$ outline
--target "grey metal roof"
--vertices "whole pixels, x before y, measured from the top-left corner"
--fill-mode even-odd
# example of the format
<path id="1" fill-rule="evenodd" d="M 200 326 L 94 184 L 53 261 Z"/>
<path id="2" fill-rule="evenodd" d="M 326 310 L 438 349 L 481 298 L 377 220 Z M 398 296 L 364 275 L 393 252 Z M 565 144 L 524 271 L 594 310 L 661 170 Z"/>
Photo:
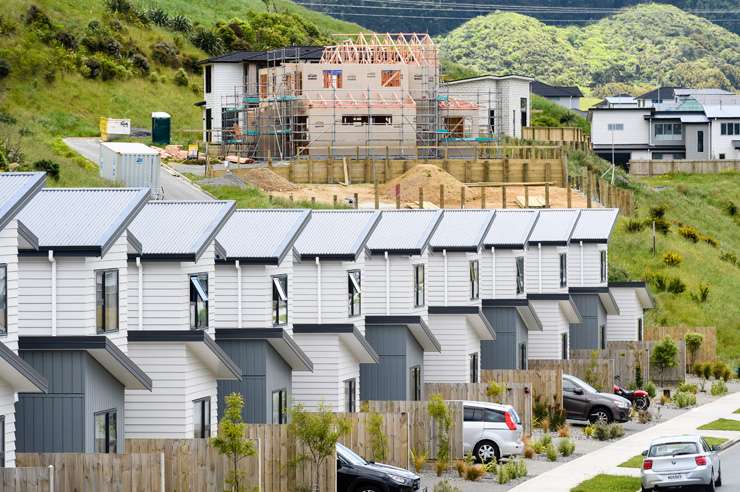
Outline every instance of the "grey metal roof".
<path id="1" fill-rule="evenodd" d="M 5 173 L 0 173 L 0 230 L 2 230 L 43 186 L 45 181 L 45 173 L 40 172 L 26 173 L 16 173 L 9 172 Z"/>
<path id="2" fill-rule="evenodd" d="M 367 242 L 367 248 L 374 254 L 381 254 L 387 250 L 390 254 L 421 254 L 426 247 L 442 216 L 442 210 L 416 209 L 414 210 L 387 210 L 382 212 L 380 220 Z"/>
<path id="3" fill-rule="evenodd" d="M 597 242 L 607 242 L 612 231 L 618 215 L 619 209 L 613 209 L 605 208 L 601 209 L 582 209 L 570 239 L 572 241 Z"/>
<path id="4" fill-rule="evenodd" d="M 526 243 L 538 215 L 538 211 L 530 209 L 497 209 L 492 224 L 484 240 L 484 246 L 489 247 L 508 248 L 514 248 L 523 247 Z"/>
<path id="5" fill-rule="evenodd" d="M 313 211 L 310 218 L 294 244 L 294 249 L 301 258 L 306 259 L 316 257 L 328 259 L 347 260 L 351 261 L 356 259 L 362 251 L 368 238 L 376 225 L 380 216 L 379 212 L 372 210 L 325 211 Z"/>
<path id="6" fill-rule="evenodd" d="M 696 95 L 692 97 L 703 107 L 705 114 L 708 118 L 740 118 L 740 95 L 729 94 L 725 95 Z"/>
<path id="7" fill-rule="evenodd" d="M 149 197 L 149 190 L 145 188 L 53 188 L 41 190 L 18 214 L 19 232 L 32 247 L 39 251 L 78 251 L 97 256 L 103 255 L 116 240 L 146 203 Z"/>
<path id="8" fill-rule="evenodd" d="M 568 242 L 578 218 L 579 214 L 579 210 L 573 209 L 548 209 L 539 211 L 538 217 L 529 239 L 529 244 L 564 244 Z"/>
<path id="9" fill-rule="evenodd" d="M 216 236 L 216 247 L 218 258 L 222 260 L 236 260 L 252 263 L 279 264 L 289 251 L 301 230 L 307 223 L 312 211 L 297 209 L 239 209 L 232 214 Z"/>
<path id="10" fill-rule="evenodd" d="M 479 248 L 491 224 L 494 214 L 492 210 L 469 209 L 467 210 L 445 210 L 438 226 L 429 243 L 434 250 L 463 251 L 474 251 Z"/>
<path id="11" fill-rule="evenodd" d="M 140 245 L 140 257 L 145 258 L 179 258 L 196 261 L 222 227 L 235 208 L 235 201 L 153 201 L 146 204 L 129 226 L 128 231 Z"/>

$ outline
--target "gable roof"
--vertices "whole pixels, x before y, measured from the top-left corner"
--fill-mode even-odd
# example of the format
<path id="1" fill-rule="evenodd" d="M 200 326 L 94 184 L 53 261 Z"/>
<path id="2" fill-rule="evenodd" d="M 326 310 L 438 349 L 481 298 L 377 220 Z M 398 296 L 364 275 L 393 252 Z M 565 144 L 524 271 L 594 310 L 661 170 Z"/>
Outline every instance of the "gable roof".
<path id="1" fill-rule="evenodd" d="M 16 173 L 9 172 L 0 173 L 0 231 L 6 226 L 32 198 L 36 194 L 41 190 L 44 184 L 46 174 L 42 172 Z"/>
<path id="2" fill-rule="evenodd" d="M 310 219 L 301 232 L 294 244 L 294 249 L 301 259 L 321 258 L 348 261 L 353 261 L 357 260 L 380 217 L 380 212 L 372 210 L 356 210 L 344 211 L 324 210 L 312 212 Z"/>
<path id="3" fill-rule="evenodd" d="M 493 221 L 483 243 L 485 247 L 504 248 L 508 248 L 512 249 L 523 248 L 526 244 L 538 215 L 538 211 L 530 209 L 497 209 Z"/>
<path id="4" fill-rule="evenodd" d="M 431 237 L 440 221 L 442 210 L 416 209 L 414 210 L 387 210 L 383 211 L 377 225 L 367 242 L 367 247 L 371 254 L 382 254 L 386 251 L 390 254 L 418 255 L 423 253 L 427 246 Z"/>
<path id="5" fill-rule="evenodd" d="M 494 216 L 493 210 L 469 209 L 467 210 L 445 210 L 437 228 L 429 243 L 433 251 L 478 251 L 488 231 Z"/>
<path id="6" fill-rule="evenodd" d="M 76 252 L 92 256 L 103 256 L 118 238 L 146 203 L 149 198 L 149 188 L 54 188 L 41 190 L 18 214 L 19 234 L 37 251 Z"/>
<path id="7" fill-rule="evenodd" d="M 441 83 L 442 86 L 449 85 L 455 85 L 470 82 L 482 80 L 494 80 L 494 81 L 510 79 L 517 79 L 531 82 L 535 80 L 530 77 L 522 75 L 514 74 L 498 75 L 486 74 L 488 75 L 475 76 L 452 80 Z"/>
<path id="8" fill-rule="evenodd" d="M 675 91 L 680 88 L 671 86 L 665 86 L 654 89 L 636 97 L 636 99 L 641 100 L 667 100 L 675 98 Z"/>
<path id="9" fill-rule="evenodd" d="M 582 209 L 570 239 L 570 241 L 607 243 L 612 231 L 618 215 L 619 209 L 604 208 L 596 209 Z"/>
<path id="10" fill-rule="evenodd" d="M 153 201 L 146 204 L 129 226 L 128 231 L 138 245 L 138 255 L 143 259 L 175 259 L 195 262 L 209 245 L 235 208 L 235 201 Z"/>
<path id="11" fill-rule="evenodd" d="M 579 210 L 575 209 L 548 209 L 539 211 L 538 217 L 528 241 L 529 244 L 556 245 L 566 245 L 570 238 L 579 216 Z"/>
<path id="12" fill-rule="evenodd" d="M 303 227 L 307 224 L 311 214 L 311 210 L 291 209 L 239 209 L 232 214 L 216 236 L 216 252 L 219 260 L 230 261 L 238 260 L 246 263 L 279 265 L 289 252 Z"/>
<path id="13" fill-rule="evenodd" d="M 583 94 L 577 86 L 560 86 L 550 85 L 535 79 L 532 83 L 531 88 L 532 93 L 544 97 L 583 97 Z"/>

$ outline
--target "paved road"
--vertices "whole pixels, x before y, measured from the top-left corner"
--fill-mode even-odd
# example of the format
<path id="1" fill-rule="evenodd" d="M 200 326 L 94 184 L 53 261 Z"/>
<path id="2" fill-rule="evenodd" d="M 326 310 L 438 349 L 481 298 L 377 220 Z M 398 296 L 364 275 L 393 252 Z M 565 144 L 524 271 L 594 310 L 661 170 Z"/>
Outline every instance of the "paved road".
<path id="1" fill-rule="evenodd" d="M 723 485 L 719 490 L 732 491 L 740 491 L 740 443 L 739 443 L 732 446 L 721 454 L 721 465 Z"/>
<path id="2" fill-rule="evenodd" d="M 187 179 L 180 176 L 174 171 L 163 165 L 160 172 L 160 184 L 164 191 L 164 199 L 171 200 L 213 200 L 213 198 L 202 190 L 191 183 Z M 97 138 L 63 138 L 64 143 L 84 157 L 97 165 L 99 157 L 99 144 L 100 140 Z"/>

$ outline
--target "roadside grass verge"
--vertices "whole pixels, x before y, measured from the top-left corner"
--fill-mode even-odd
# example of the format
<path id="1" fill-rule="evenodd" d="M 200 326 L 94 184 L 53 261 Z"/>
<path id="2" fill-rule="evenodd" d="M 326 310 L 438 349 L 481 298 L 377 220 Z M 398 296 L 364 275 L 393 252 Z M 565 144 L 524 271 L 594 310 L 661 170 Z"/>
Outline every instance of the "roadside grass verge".
<path id="1" fill-rule="evenodd" d="M 639 489 L 641 485 L 640 479 L 635 477 L 620 476 L 604 474 L 600 474 L 592 478 L 581 483 L 576 487 L 571 489 L 571 492 L 633 492 Z"/>
<path id="2" fill-rule="evenodd" d="M 642 467 L 643 460 L 643 456 L 640 454 L 631 458 L 618 466 L 624 468 L 634 468 L 638 469 Z M 708 436 L 710 437 L 704 437 L 705 441 L 711 446 L 715 446 L 720 445 L 728 441 L 730 439 L 725 438 Z"/>
<path id="3" fill-rule="evenodd" d="M 721 418 L 714 421 L 704 425 L 697 429 L 704 430 L 732 431 L 740 432 L 740 420 L 729 419 Z"/>

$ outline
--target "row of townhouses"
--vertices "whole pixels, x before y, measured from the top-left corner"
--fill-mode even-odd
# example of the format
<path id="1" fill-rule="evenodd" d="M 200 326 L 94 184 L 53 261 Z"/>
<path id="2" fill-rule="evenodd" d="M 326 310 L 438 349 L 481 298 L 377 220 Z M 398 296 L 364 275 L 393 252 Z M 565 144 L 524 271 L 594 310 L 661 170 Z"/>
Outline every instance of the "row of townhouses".
<path id="1" fill-rule="evenodd" d="M 324 404 L 337 411 L 356 411 L 360 399 L 423 399 L 424 382 L 477 382 L 481 368 L 526 368 L 528 360 L 568 358 L 570 349 L 603 347 L 607 340 L 640 340 L 643 311 L 653 303 L 643 283 L 608 283 L 608 240 L 618 212 L 612 209 L 554 210 L 237 210 L 231 201 L 191 202 L 149 201 L 147 189 L 45 189 L 43 173 L 1 173 L 0 178 L 0 323 L 0 420 L 2 465 L 13 467 L 15 452 L 122 452 L 125 438 L 204 438 L 215 434 L 225 395 L 237 391 L 245 396 L 244 418 L 250 422 L 286 423 L 290 406 L 300 403 L 311 409 Z"/>

